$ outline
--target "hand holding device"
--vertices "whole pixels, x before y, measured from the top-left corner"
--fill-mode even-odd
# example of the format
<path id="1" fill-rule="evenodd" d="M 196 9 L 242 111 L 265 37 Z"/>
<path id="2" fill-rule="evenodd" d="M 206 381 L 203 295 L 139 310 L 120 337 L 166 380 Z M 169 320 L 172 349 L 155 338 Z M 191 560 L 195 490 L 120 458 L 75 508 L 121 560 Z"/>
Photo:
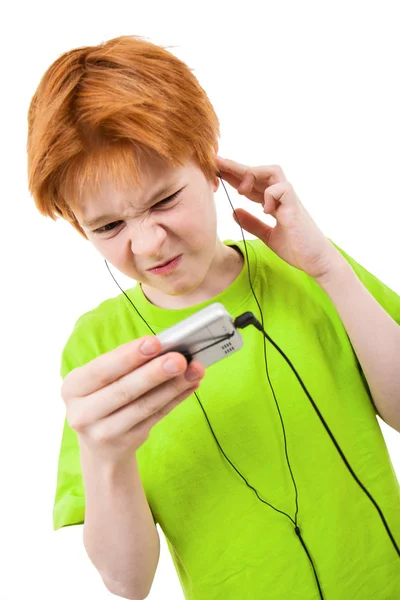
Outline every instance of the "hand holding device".
<path id="1" fill-rule="evenodd" d="M 243 341 L 230 316 L 222 304 L 214 303 L 153 337 L 142 337 L 114 349 L 71 371 L 64 379 L 61 394 L 67 408 L 67 419 L 71 428 L 77 432 L 80 444 L 112 463 L 123 460 L 145 442 L 153 426 L 198 388 L 205 373 L 204 368 L 228 356 L 242 347 Z M 156 352 L 146 357 L 140 351 L 140 347 L 146 339 L 156 344 Z M 170 359 L 177 367 L 176 373 L 166 373 L 163 367 Z M 197 381 L 187 381 L 186 376 L 191 370 L 199 375 Z"/>
<path id="2" fill-rule="evenodd" d="M 67 409 L 67 420 L 71 428 L 77 432 L 80 444 L 107 462 L 116 463 L 125 460 L 145 442 L 149 435 L 151 428 L 196 389 L 205 373 L 203 365 L 197 361 L 187 367 L 187 362 L 183 356 L 173 351 L 158 357 L 161 350 L 161 343 L 154 337 L 145 336 L 122 345 L 94 359 L 85 365 L 74 369 L 64 378 L 61 393 Z M 152 340 L 156 345 L 156 352 L 149 356 L 144 356 L 139 349 L 145 340 Z M 178 367 L 175 373 L 165 372 L 163 368 L 170 360 Z M 190 370 L 198 373 L 197 381 L 187 381 L 186 376 Z"/>

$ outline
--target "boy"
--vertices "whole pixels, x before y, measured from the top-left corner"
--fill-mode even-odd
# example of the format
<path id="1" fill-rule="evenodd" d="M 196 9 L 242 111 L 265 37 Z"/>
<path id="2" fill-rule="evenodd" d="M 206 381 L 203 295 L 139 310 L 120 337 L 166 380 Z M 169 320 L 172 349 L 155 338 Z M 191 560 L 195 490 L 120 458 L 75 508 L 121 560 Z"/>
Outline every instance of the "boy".
<path id="1" fill-rule="evenodd" d="M 186 65 L 164 49 L 137 38 L 121 37 L 100 45 L 72 50 L 59 58 L 45 73 L 30 106 L 28 148 L 30 190 L 41 214 L 64 218 L 120 271 L 138 282 L 135 288 L 105 302 L 79 318 L 61 355 L 62 395 L 67 412 L 61 446 L 54 511 L 54 528 L 84 523 L 84 546 L 109 591 L 122 597 L 139 600 L 148 596 L 159 559 L 158 522 L 165 536 L 187 600 L 302 599 L 393 599 L 400 596 L 399 545 L 400 541 L 399 488 L 376 415 L 400 432 L 399 403 L 400 297 L 324 236 L 306 211 L 278 166 L 249 168 L 218 156 L 219 121 L 204 91 Z M 248 281 L 252 282 L 265 319 L 264 329 L 292 361 L 354 472 L 376 502 L 385 521 L 350 472 L 286 361 L 268 344 L 268 379 L 265 370 L 264 337 L 254 327 L 243 330 L 244 348 L 206 371 L 201 363 L 173 352 L 159 358 L 160 346 L 150 333 L 157 333 L 214 302 L 221 302 L 233 317 L 247 310 L 262 318 Z M 237 211 L 242 226 L 260 239 L 245 242 L 218 239 L 214 194 L 218 187 L 217 173 L 251 201 L 259 202 L 278 222 L 273 229 L 243 210 Z M 144 352 L 142 342 L 156 342 L 153 352 Z M 163 371 L 167 360 L 175 370 Z"/>

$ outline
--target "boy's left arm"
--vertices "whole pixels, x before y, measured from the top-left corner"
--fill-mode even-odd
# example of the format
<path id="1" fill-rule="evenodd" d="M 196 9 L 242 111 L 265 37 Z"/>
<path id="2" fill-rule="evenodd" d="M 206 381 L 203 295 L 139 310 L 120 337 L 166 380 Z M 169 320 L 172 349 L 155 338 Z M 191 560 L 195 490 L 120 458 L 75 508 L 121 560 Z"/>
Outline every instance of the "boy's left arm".
<path id="1" fill-rule="evenodd" d="M 334 305 L 348 334 L 369 386 L 375 406 L 379 414 L 386 423 L 400 433 L 400 327 L 376 300 L 362 283 L 350 265 L 343 256 L 339 256 L 335 266 L 321 279 L 314 279 L 330 298 Z"/>
<path id="2" fill-rule="evenodd" d="M 270 165 L 253 167 L 217 156 L 218 174 L 250 201 L 261 204 L 264 213 L 276 219 L 276 225 L 271 226 L 242 208 L 234 210 L 234 219 L 241 227 L 261 240 L 282 260 L 312 277 L 332 300 L 351 341 L 367 381 L 378 413 L 392 427 L 400 433 L 400 327 L 369 292 L 337 247 L 334 251 L 331 242 L 319 228 L 301 202 L 280 166 Z"/>

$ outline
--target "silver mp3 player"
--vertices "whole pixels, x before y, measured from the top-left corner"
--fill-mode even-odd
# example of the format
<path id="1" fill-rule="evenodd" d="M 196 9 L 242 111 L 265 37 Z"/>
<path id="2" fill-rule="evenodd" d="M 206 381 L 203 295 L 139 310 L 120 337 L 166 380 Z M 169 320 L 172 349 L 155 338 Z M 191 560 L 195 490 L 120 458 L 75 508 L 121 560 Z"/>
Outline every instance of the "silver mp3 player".
<path id="1" fill-rule="evenodd" d="M 159 356 L 172 351 L 182 353 L 190 363 L 191 359 L 200 361 L 206 367 L 230 355 L 240 349 L 243 345 L 243 338 L 235 327 L 232 317 L 221 303 L 214 303 L 156 335 L 163 346 Z"/>

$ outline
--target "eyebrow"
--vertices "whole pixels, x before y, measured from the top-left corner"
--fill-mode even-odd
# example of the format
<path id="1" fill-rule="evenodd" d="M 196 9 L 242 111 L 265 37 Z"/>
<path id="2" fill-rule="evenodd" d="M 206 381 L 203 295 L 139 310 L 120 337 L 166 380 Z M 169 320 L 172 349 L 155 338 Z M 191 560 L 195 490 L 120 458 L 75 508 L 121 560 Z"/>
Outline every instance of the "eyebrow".
<path id="1" fill-rule="evenodd" d="M 103 222 L 110 222 L 118 216 L 117 214 L 107 213 L 108 214 L 101 215 L 89 220 L 82 220 L 82 226 L 89 228 L 95 226 Z M 172 189 L 177 184 L 170 184 L 162 186 L 158 191 L 153 194 L 148 203 L 150 204 L 158 197 L 166 193 Z M 146 202 L 145 206 L 148 204 Z"/>

